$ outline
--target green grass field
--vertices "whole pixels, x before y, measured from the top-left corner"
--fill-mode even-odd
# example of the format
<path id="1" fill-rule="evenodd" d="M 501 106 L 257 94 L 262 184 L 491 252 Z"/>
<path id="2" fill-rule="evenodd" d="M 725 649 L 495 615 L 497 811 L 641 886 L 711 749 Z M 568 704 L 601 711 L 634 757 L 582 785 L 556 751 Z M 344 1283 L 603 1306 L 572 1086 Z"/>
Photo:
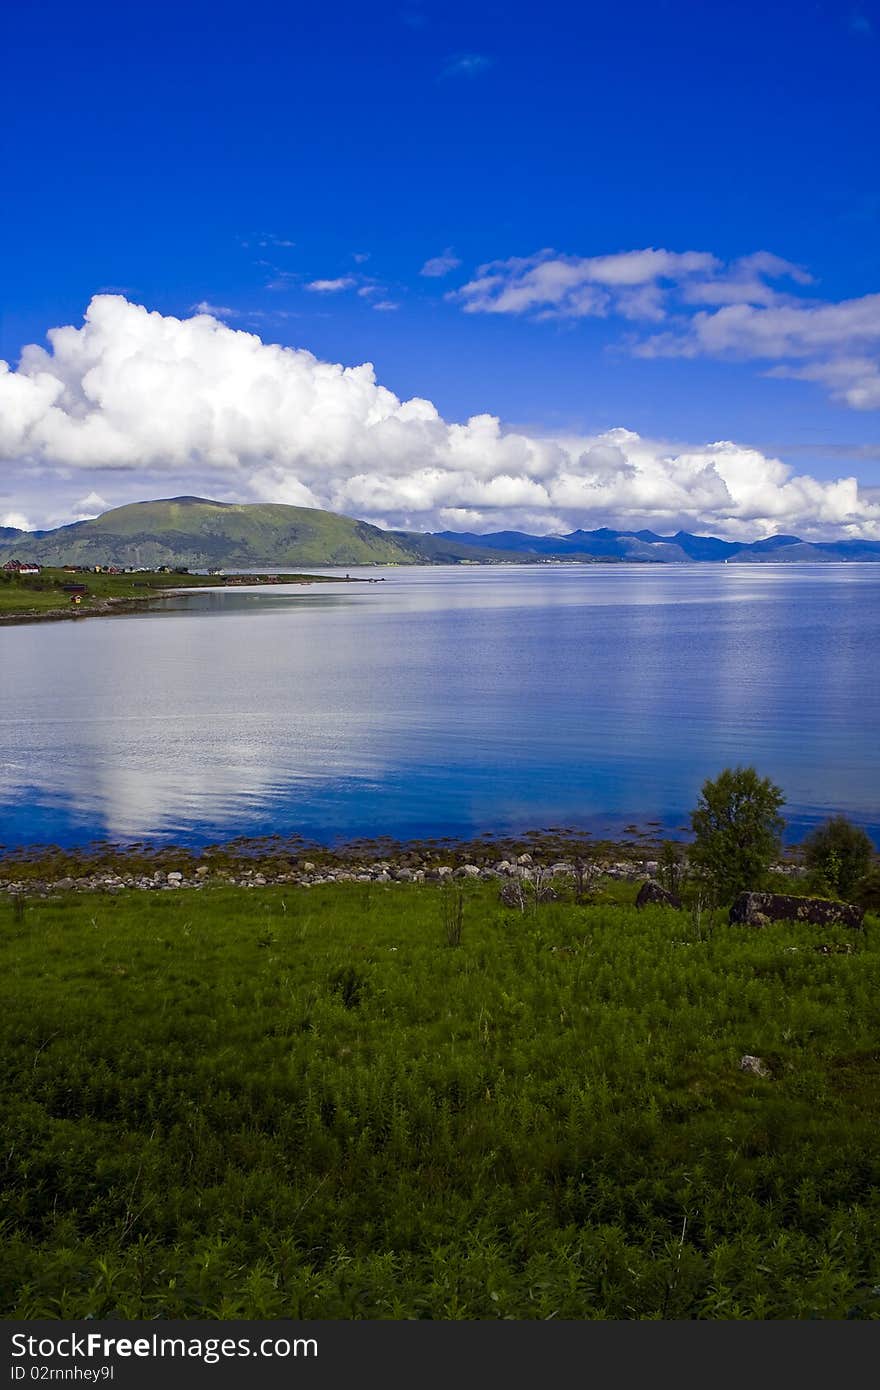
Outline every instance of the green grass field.
<path id="1" fill-rule="evenodd" d="M 0 571 L 0 618 L 20 617 L 25 618 L 56 611 L 74 611 L 70 596 L 64 589 L 64 585 L 84 585 L 87 589 L 76 611 L 83 613 L 107 610 L 107 600 L 138 602 L 161 596 L 163 592 L 189 588 L 215 587 L 224 581 L 214 576 L 191 574 L 163 574 L 146 572 L 116 575 L 82 572 L 69 572 L 62 569 L 45 568 L 37 575 L 18 576 L 14 573 Z M 323 576 L 283 575 L 285 582 L 326 582 Z"/>
<path id="2" fill-rule="evenodd" d="M 617 885 L 591 906 L 554 902 L 522 914 L 501 909 L 493 884 L 467 885 L 461 946 L 447 946 L 437 886 L 345 885 L 64 896 L 28 904 L 22 917 L 0 899 L 2 1082 L 2 1315 L 9 1317 L 738 1319 L 880 1317 L 880 1039 L 878 1033 L 880 922 L 872 916 L 850 954 L 822 954 L 816 947 L 847 938 L 807 927 L 733 928 L 666 909 L 633 910 L 633 885 Z M 739 1069 L 743 1053 L 762 1056 L 771 1075 L 760 1079 Z"/>

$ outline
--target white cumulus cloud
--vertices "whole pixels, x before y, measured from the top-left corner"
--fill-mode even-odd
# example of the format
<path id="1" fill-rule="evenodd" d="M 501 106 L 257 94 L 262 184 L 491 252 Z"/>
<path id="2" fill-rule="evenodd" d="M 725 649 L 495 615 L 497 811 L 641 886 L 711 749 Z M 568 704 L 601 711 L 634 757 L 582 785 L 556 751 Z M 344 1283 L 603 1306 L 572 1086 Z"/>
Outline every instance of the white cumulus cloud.
<path id="1" fill-rule="evenodd" d="M 18 529 L 16 530 L 27 531 L 37 529 L 22 513 L 16 512 L 8 512 L 4 514 L 0 514 L 0 527 Z"/>
<path id="2" fill-rule="evenodd" d="M 203 314 L 181 319 L 156 313 L 116 295 L 98 295 L 90 303 L 83 326 L 51 329 L 48 349 L 27 346 L 15 371 L 0 363 L 0 488 L 16 514 L 43 509 L 42 523 L 71 518 L 103 504 L 188 492 L 230 500 L 262 500 L 325 508 L 387 524 L 425 530 L 448 528 L 452 516 L 467 518 L 468 529 L 494 529 L 514 525 L 547 532 L 606 524 L 699 529 L 748 538 L 783 530 L 809 535 L 880 535 L 880 502 L 860 491 L 855 477 L 822 482 L 754 449 L 728 441 L 685 446 L 650 440 L 622 428 L 592 436 L 546 436 L 509 429 L 489 413 L 448 423 L 427 398 L 401 399 L 378 383 L 370 363 L 349 367 L 320 360 L 308 351 L 274 345 Z"/>

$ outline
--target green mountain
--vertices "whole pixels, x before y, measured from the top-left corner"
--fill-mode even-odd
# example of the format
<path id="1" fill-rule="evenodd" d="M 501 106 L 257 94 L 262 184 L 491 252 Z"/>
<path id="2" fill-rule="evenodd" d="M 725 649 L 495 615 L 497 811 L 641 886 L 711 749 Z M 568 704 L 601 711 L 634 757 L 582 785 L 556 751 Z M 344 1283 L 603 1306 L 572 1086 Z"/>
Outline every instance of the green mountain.
<path id="1" fill-rule="evenodd" d="M 113 509 L 94 519 L 65 526 L 35 538 L 16 537 L 0 541 L 0 562 L 14 555 L 46 565 L 114 565 L 152 568 L 162 565 L 185 565 L 193 569 L 275 567 L 420 563 L 417 547 L 407 544 L 404 536 L 398 537 L 366 523 L 324 511 L 277 504 L 229 504 L 193 497 L 137 503 Z"/>
<path id="2" fill-rule="evenodd" d="M 523 556 L 501 549 L 425 534 L 383 530 L 364 522 L 330 512 L 278 504 L 228 504 L 193 496 L 129 504 L 109 511 L 96 518 L 49 531 L 0 534 L 0 564 L 13 557 L 46 565 L 108 565 L 153 568 L 163 565 L 225 570 L 359 565 L 523 562 Z"/>
<path id="3" fill-rule="evenodd" d="M 720 562 L 751 563 L 862 561 L 880 562 L 880 541 L 805 542 L 785 534 L 754 542 L 733 542 L 681 532 L 665 537 L 649 531 L 579 530 L 564 536 L 536 536 L 514 531 L 485 534 L 447 532 L 430 534 L 383 530 L 374 525 L 330 512 L 278 504 L 229 504 L 196 497 L 180 497 L 121 506 L 96 518 L 49 531 L 21 532 L 9 527 L 0 531 L 0 565 L 12 557 L 47 565 L 186 566 L 193 570 L 276 569 L 354 565 L 471 564 L 580 562 L 585 564 L 625 562 L 656 563 Z"/>

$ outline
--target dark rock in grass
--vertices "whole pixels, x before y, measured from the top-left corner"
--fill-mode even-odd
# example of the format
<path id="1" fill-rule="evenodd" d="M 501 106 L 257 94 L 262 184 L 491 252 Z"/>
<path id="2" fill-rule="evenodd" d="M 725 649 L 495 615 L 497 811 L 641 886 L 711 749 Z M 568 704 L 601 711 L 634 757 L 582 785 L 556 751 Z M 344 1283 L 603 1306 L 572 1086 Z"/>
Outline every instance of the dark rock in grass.
<path id="1" fill-rule="evenodd" d="M 746 892 L 739 895 L 730 908 L 729 923 L 737 925 L 762 926 L 771 921 L 786 921 L 823 926 L 841 926 L 858 930 L 863 928 L 864 910 L 860 907 L 827 899 L 801 897 L 775 894 L 767 892 Z"/>
<path id="2" fill-rule="evenodd" d="M 641 909 L 650 905 L 658 905 L 671 907 L 675 909 L 681 909 L 682 905 L 680 897 L 676 894 L 668 891 L 655 881 L 649 880 L 644 883 L 640 889 L 635 902 L 636 908 Z"/>
<path id="3" fill-rule="evenodd" d="M 499 892 L 499 903 L 506 908 L 523 910 L 525 905 L 524 890 L 517 881 L 511 881 L 503 884 Z"/>

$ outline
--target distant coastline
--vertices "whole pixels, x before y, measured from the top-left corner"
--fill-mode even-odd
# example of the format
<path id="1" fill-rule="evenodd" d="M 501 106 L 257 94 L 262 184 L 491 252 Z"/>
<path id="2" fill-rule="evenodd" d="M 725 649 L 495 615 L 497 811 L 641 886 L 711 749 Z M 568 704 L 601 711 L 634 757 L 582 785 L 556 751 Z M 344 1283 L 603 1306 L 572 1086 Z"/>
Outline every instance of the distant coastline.
<path id="1" fill-rule="evenodd" d="M 107 566 L 142 569 L 185 566 L 192 571 L 320 568 L 337 566 L 550 564 L 572 562 L 588 565 L 631 563 L 662 565 L 690 563 L 880 563 L 880 540 L 852 538 L 809 542 L 793 535 L 773 535 L 751 541 L 731 541 L 680 530 L 672 534 L 604 527 L 548 536 L 509 530 L 481 534 L 449 531 L 434 533 L 384 529 L 367 522 L 328 511 L 277 504 L 233 504 L 188 496 L 134 503 L 106 511 L 97 517 L 51 530 L 29 532 L 0 527 L 0 567 L 12 560 L 45 566 Z"/>
<path id="2" fill-rule="evenodd" d="M 246 586 L 336 583 L 369 583 L 370 579 L 300 574 L 260 574 L 206 575 L 135 571 L 119 573 L 96 567 L 90 570 L 46 567 L 32 572 L 0 571 L 0 601 L 0 625 L 77 620 L 82 618 L 116 616 L 143 610 L 149 604 L 178 595 L 198 591 L 220 591 L 233 587 Z M 135 593 L 135 589 L 145 589 L 145 593 Z"/>

